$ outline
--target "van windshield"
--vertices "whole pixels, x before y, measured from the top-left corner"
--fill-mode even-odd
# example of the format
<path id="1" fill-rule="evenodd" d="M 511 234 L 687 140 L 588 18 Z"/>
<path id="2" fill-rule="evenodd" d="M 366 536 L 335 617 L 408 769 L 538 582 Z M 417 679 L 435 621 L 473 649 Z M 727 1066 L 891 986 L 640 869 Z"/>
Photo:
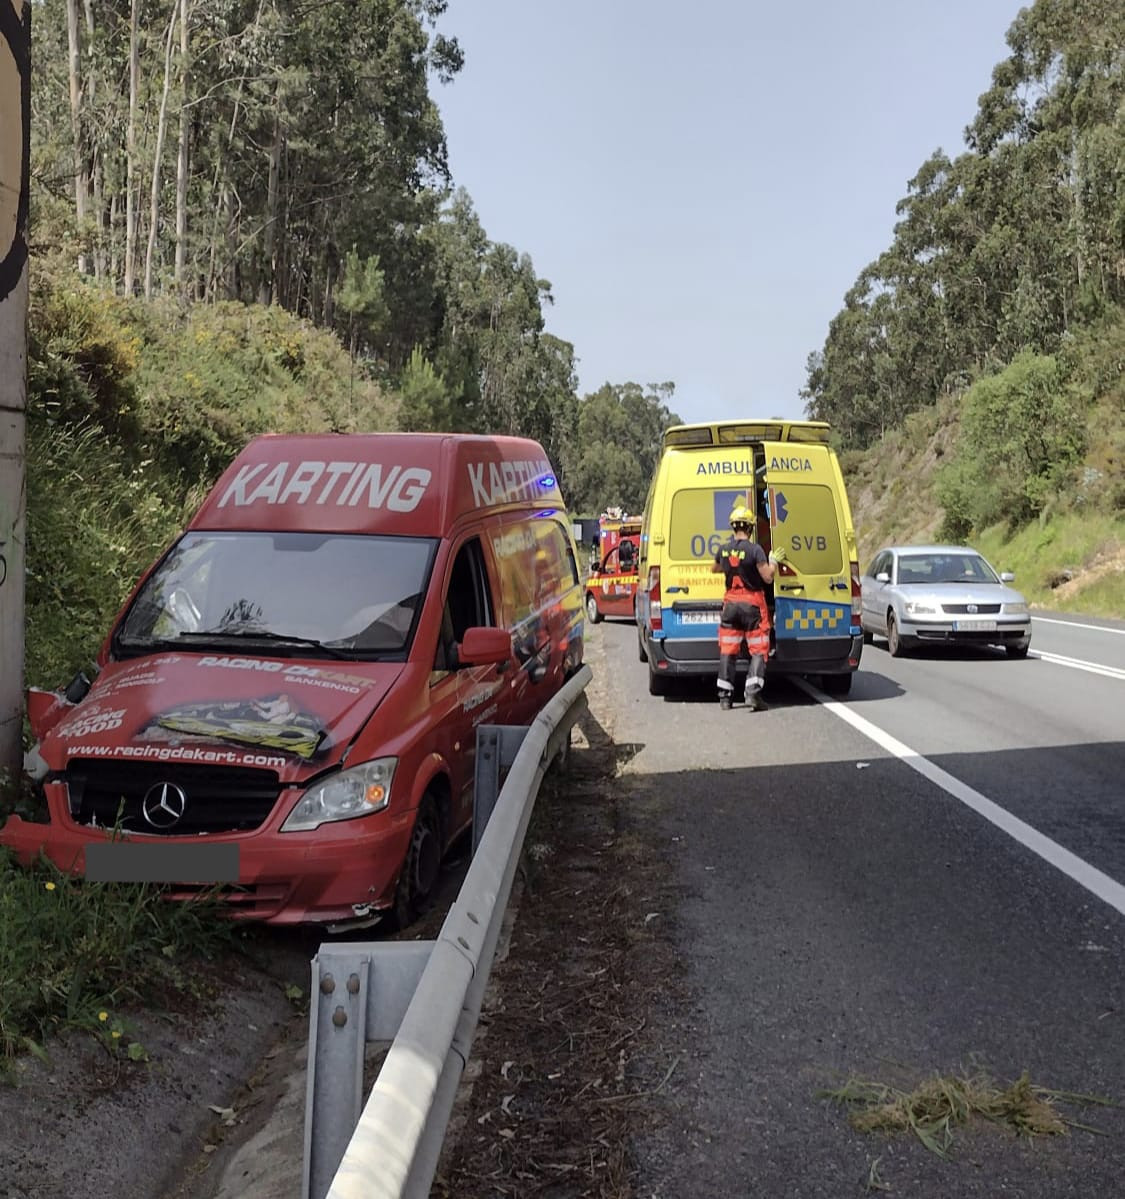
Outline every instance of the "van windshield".
<path id="1" fill-rule="evenodd" d="M 408 651 L 427 586 L 436 546 L 435 539 L 294 532 L 197 532 L 184 535 L 141 588 L 116 634 L 115 647 L 126 653 L 174 645 L 185 648 L 228 648 L 237 643 L 239 653 L 293 654 L 319 650 L 334 656 L 354 658 L 403 658 Z"/>

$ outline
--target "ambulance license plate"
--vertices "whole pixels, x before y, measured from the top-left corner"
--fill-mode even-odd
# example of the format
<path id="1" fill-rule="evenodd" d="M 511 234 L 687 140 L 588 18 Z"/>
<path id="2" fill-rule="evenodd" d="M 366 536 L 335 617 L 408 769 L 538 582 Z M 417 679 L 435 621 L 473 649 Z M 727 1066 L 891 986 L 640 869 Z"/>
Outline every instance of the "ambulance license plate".
<path id="1" fill-rule="evenodd" d="M 687 624 L 704 624 L 717 623 L 719 616 L 719 612 L 707 612 L 686 612 L 678 614 L 681 622 Z"/>
<path id="2" fill-rule="evenodd" d="M 995 631 L 997 626 L 995 621 L 989 620 L 970 620 L 966 621 L 955 621 L 953 627 L 955 631 Z"/>

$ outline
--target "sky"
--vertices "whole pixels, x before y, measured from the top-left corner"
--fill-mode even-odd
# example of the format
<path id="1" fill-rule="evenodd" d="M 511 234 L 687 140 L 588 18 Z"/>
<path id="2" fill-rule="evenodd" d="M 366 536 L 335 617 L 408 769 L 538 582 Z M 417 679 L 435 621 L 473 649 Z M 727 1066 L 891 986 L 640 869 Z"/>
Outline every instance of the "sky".
<path id="1" fill-rule="evenodd" d="M 803 417 L 807 355 L 820 347 L 857 274 L 892 242 L 896 205 L 919 166 L 938 147 L 955 156 L 995 65 L 1009 54 L 1004 35 L 1021 6 L 1016 0 L 588 0 L 451 0 L 438 28 L 461 42 L 466 65 L 450 85 L 431 87 L 444 121 L 453 183 L 467 189 L 489 238 L 531 255 L 538 275 L 551 281 L 554 304 L 545 311 L 547 331 L 575 345 L 581 395 L 608 383 L 675 383 L 672 408 L 686 421 L 766 416 Z"/>

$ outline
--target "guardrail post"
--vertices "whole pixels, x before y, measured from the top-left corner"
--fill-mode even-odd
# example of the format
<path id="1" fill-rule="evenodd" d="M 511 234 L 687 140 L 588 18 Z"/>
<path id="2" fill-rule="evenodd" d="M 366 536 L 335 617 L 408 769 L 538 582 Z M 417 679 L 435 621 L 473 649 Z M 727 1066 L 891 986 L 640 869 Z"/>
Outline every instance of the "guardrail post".
<path id="1" fill-rule="evenodd" d="M 393 1041 L 434 947 L 432 941 L 379 943 L 343 942 L 322 945 L 313 963 L 307 1077 L 302 1192 L 303 1199 L 324 1199 L 362 1111 L 364 1052 L 367 1042 Z"/>
<path id="2" fill-rule="evenodd" d="M 350 961 L 342 955 L 325 954 L 323 950 L 313 959 L 308 1071 L 307 1075 L 303 1195 L 317 1197 L 326 1195 L 359 1118 L 363 1100 L 363 1073 L 369 960 L 353 954 Z"/>
<path id="3" fill-rule="evenodd" d="M 473 852 L 477 850 L 499 796 L 501 771 L 511 766 L 528 732 L 528 726 L 482 725 L 477 728 L 477 744 L 475 766 L 473 823 Z"/>

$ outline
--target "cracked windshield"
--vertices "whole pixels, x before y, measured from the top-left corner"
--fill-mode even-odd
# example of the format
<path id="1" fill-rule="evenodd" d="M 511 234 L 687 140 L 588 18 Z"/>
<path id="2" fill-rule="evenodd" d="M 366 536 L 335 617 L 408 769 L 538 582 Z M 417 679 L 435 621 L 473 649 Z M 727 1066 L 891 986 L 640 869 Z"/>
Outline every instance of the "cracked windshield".
<path id="1" fill-rule="evenodd" d="M 359 655 L 401 655 L 408 649 L 417 612 L 428 578 L 435 544 L 432 539 L 299 533 L 239 533 L 231 534 L 202 533 L 185 536 L 144 585 L 121 628 L 119 643 L 127 651 L 171 643 L 195 646 L 264 641 L 283 653 L 287 643 L 307 647 L 312 645 Z"/>

